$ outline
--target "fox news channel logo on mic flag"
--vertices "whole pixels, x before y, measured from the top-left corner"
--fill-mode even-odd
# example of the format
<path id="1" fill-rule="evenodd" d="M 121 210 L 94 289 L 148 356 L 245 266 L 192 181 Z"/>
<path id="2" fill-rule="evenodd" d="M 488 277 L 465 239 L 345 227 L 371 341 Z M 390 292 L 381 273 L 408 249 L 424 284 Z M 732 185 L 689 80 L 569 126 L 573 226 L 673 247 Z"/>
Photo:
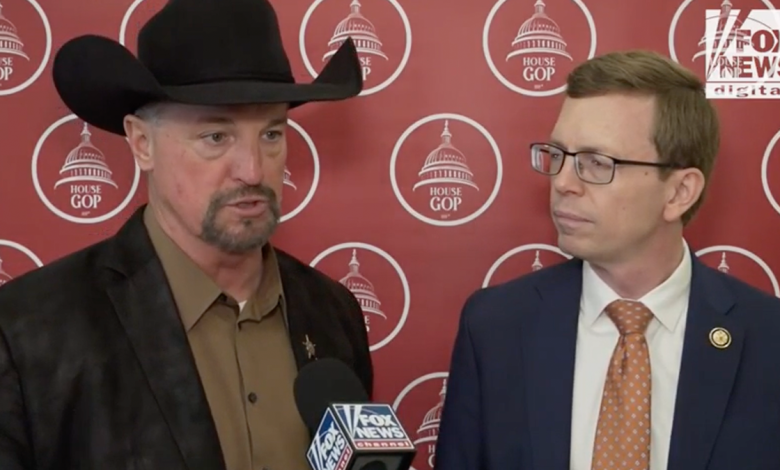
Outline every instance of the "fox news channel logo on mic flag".
<path id="1" fill-rule="evenodd" d="M 343 470 L 350 465 L 356 452 L 360 452 L 363 455 L 374 453 L 378 454 L 389 454 L 404 452 L 412 454 L 416 452 L 416 448 L 402 426 L 391 406 L 384 404 L 371 404 L 359 405 L 337 404 L 328 408 L 321 421 L 307 455 L 310 464 L 314 470 Z"/>
<path id="2" fill-rule="evenodd" d="M 710 99 L 780 99 L 780 75 L 778 68 L 778 59 L 780 55 L 780 12 L 773 9 L 755 10 L 742 10 L 736 9 L 716 10 L 708 9 L 705 16 L 706 78 L 706 96 Z"/>

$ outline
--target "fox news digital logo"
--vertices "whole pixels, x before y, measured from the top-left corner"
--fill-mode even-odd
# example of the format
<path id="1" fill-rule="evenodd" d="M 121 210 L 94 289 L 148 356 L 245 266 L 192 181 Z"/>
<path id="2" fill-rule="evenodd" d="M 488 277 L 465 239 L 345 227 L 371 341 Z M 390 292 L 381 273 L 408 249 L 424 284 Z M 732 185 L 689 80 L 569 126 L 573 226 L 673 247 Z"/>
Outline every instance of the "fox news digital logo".
<path id="1" fill-rule="evenodd" d="M 342 431 L 333 414 L 329 408 L 325 414 L 316 433 L 307 453 L 307 458 L 313 470 L 344 470 L 349 463 L 353 453 L 351 448 L 348 444 L 347 438 Z"/>
<path id="2" fill-rule="evenodd" d="M 780 54 L 780 13 L 776 10 L 734 10 L 706 10 L 705 40 L 706 44 L 706 96 L 710 99 L 780 99 L 780 75 L 778 71 L 778 58 Z"/>
<path id="3" fill-rule="evenodd" d="M 416 449 L 404 430 L 390 405 L 373 404 L 365 405 L 333 405 L 345 432 L 356 449 L 380 449 L 411 450 Z"/>

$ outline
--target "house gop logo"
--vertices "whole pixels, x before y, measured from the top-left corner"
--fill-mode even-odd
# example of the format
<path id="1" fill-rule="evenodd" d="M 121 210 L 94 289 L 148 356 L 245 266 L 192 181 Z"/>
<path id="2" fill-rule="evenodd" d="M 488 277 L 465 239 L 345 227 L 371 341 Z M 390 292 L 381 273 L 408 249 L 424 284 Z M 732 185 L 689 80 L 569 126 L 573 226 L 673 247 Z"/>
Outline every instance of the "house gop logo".
<path id="1" fill-rule="evenodd" d="M 701 249 L 696 252 L 696 256 L 707 265 L 727 274 L 733 275 L 757 288 L 780 297 L 780 286 L 776 277 L 772 270 L 765 261 L 749 250 L 737 246 L 719 245 Z"/>
<path id="2" fill-rule="evenodd" d="M 459 114 L 442 113 L 424 117 L 407 128 L 395 144 L 390 161 L 390 176 L 393 192 L 404 209 L 416 219 L 434 226 L 458 226 L 474 220 L 488 210 L 496 198 L 500 189 L 503 175 L 502 157 L 495 139 L 480 123 Z"/>
<path id="3" fill-rule="evenodd" d="M 52 48 L 52 31 L 46 14 L 42 7 L 34 0 L 0 1 L 0 96 L 11 95 L 24 90 L 34 83 L 42 74 L 48 63 Z M 24 25 L 21 29 L 16 25 Z"/>
<path id="4" fill-rule="evenodd" d="M 299 47 L 304 66 L 312 78 L 316 78 L 318 73 L 348 37 L 351 37 L 356 47 L 363 73 L 364 88 L 359 96 L 367 96 L 383 90 L 388 87 L 400 76 L 407 64 L 411 53 L 412 41 L 412 31 L 408 17 L 398 0 L 314 0 L 303 17 L 299 32 Z"/>
<path id="5" fill-rule="evenodd" d="M 672 59 L 684 66 L 691 68 L 703 80 L 706 76 L 706 64 L 707 44 L 721 44 L 721 41 L 739 43 L 743 41 L 742 22 L 738 20 L 732 26 L 724 20 L 729 17 L 733 8 L 741 10 L 740 17 L 746 17 L 751 9 L 774 9 L 772 2 L 767 0 L 714 0 L 683 0 L 677 9 L 671 21 L 668 33 L 668 42 L 669 54 Z M 717 20 L 719 17 L 725 21 L 719 21 L 710 38 L 706 33 L 706 22 Z M 707 11 L 717 9 L 719 13 L 708 16 Z"/>
<path id="6" fill-rule="evenodd" d="M 597 41 L 596 29 L 592 15 L 583 0 L 498 0 L 491 9 L 484 24 L 482 40 L 483 52 L 490 71 L 505 87 L 517 93 L 533 97 L 553 96 L 562 92 L 566 89 L 566 77 L 576 65 L 595 56 Z"/>
<path id="7" fill-rule="evenodd" d="M 483 288 L 503 283 L 525 274 L 540 270 L 547 266 L 551 266 L 570 259 L 570 255 L 564 253 L 558 247 L 541 243 L 536 243 L 519 246 L 508 251 L 497 259 L 487 272 L 482 284 Z"/>
<path id="8" fill-rule="evenodd" d="M 375 246 L 359 242 L 347 242 L 329 248 L 317 255 L 310 264 L 348 288 L 357 299 L 362 309 L 371 351 L 376 351 L 390 343 L 402 330 L 407 320 L 410 308 L 410 293 L 409 284 L 405 274 L 399 263 L 385 251 Z"/>
<path id="9" fill-rule="evenodd" d="M 33 270 L 43 266 L 43 264 L 36 254 L 26 247 L 16 242 L 0 239 L 0 289 L 5 284 L 13 279 Z"/>
<path id="10" fill-rule="evenodd" d="M 43 204 L 53 213 L 63 219 L 74 223 L 91 224 L 107 221 L 123 211 L 134 198 L 140 179 L 140 168 L 136 165 L 125 140 L 91 127 L 71 114 L 56 121 L 45 130 L 36 144 L 32 158 L 32 174 L 35 190 Z"/>
<path id="11" fill-rule="evenodd" d="M 445 400 L 448 374 L 447 372 L 434 372 L 422 376 L 409 383 L 399 394 L 392 405 L 400 421 L 407 426 L 406 430 L 417 449 L 417 454 L 409 470 L 433 470 L 435 461 L 435 454 L 441 418 Z"/>

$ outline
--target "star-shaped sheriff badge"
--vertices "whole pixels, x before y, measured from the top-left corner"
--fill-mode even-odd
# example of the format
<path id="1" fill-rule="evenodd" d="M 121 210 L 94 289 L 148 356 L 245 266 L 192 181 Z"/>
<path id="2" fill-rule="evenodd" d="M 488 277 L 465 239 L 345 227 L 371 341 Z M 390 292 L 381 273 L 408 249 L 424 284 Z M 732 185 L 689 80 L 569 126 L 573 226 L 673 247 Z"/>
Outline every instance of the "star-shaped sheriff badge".
<path id="1" fill-rule="evenodd" d="M 304 346 L 305 346 L 308 357 L 310 359 L 314 358 L 316 353 L 315 352 L 316 345 L 309 339 L 308 335 L 305 336 Z"/>

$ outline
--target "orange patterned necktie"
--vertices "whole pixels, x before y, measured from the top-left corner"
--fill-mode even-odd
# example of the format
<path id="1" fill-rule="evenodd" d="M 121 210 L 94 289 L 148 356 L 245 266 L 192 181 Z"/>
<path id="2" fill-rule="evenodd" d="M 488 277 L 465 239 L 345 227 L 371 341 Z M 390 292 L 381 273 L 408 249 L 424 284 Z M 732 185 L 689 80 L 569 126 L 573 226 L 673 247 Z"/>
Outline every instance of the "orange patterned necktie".
<path id="1" fill-rule="evenodd" d="M 604 309 L 620 331 L 620 337 L 611 359 L 606 378 L 594 445 L 592 470 L 649 470 L 650 450 L 650 428 L 651 380 L 649 352 L 644 333 L 654 314 L 640 302 L 624 300 L 616 300 Z"/>

